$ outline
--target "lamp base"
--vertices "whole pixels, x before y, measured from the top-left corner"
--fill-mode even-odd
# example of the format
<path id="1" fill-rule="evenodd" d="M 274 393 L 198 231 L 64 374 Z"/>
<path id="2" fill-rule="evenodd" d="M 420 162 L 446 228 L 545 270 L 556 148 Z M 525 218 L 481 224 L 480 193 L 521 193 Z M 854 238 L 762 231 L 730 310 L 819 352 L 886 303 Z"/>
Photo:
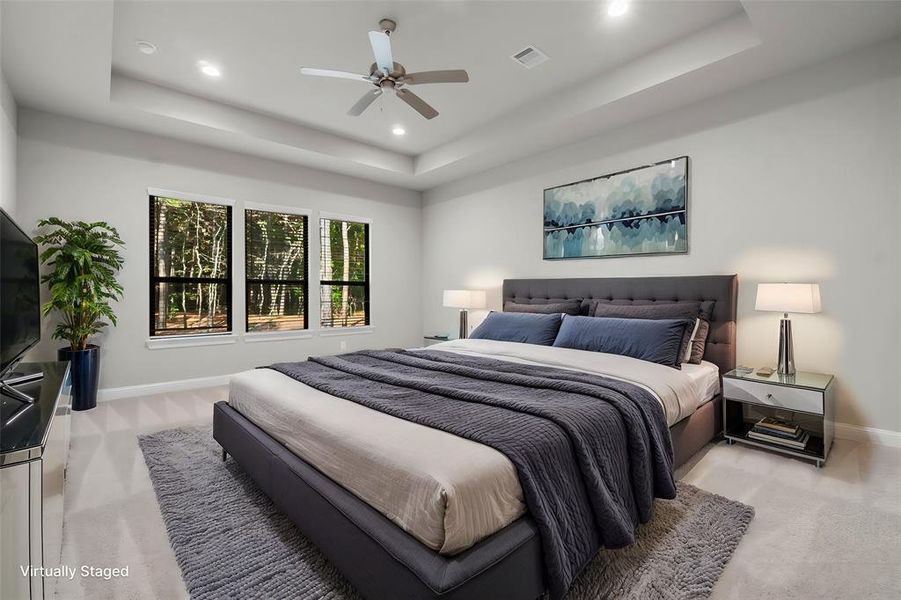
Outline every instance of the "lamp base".
<path id="1" fill-rule="evenodd" d="M 780 325 L 779 354 L 777 372 L 780 375 L 794 375 L 796 372 L 793 351 L 793 346 L 791 322 L 786 313 L 781 320 Z"/>
<path id="2" fill-rule="evenodd" d="M 469 331 L 468 322 L 468 310 L 462 309 L 460 312 L 460 320 L 459 335 L 459 339 L 467 339 Z"/>

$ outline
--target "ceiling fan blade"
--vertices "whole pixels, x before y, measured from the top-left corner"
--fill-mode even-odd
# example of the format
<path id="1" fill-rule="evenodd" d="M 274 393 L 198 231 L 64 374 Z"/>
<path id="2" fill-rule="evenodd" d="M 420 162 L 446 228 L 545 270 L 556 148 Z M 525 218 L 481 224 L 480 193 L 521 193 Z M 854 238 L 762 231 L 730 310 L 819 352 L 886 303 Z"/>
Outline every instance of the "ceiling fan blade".
<path id="1" fill-rule="evenodd" d="M 396 95 L 420 114 L 427 119 L 431 119 L 439 115 L 438 111 L 436 110 L 421 98 L 409 90 L 401 89 L 402 90 L 397 90 Z"/>
<path id="2" fill-rule="evenodd" d="M 349 116 L 359 116 L 382 94 L 382 90 L 379 88 L 375 88 L 362 96 L 347 113 Z"/>
<path id="3" fill-rule="evenodd" d="M 369 31 L 369 37 L 376 63 L 381 71 L 386 73 L 391 72 L 394 64 L 389 35 L 387 33 L 379 31 Z"/>
<path id="4" fill-rule="evenodd" d="M 364 81 L 368 83 L 372 83 L 372 80 L 369 76 L 356 74 L 348 72 L 332 70 L 303 67 L 300 70 L 302 74 L 306 75 L 346 79 Z"/>
<path id="5" fill-rule="evenodd" d="M 437 83 L 465 83 L 469 81 L 468 73 L 464 70 L 439 70 L 437 71 L 432 71 L 404 74 L 403 79 L 404 83 L 409 85 Z"/>

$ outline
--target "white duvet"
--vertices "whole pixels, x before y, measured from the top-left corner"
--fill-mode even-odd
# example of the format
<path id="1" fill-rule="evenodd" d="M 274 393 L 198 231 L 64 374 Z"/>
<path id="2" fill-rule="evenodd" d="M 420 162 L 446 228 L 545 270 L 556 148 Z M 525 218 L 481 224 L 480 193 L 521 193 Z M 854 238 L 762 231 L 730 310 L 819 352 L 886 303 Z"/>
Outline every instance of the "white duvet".
<path id="1" fill-rule="evenodd" d="M 232 377 L 228 402 L 250 420 L 310 464 L 372 506 L 430 548 L 444 554 L 456 554 L 514 521 L 526 511 L 515 468 L 504 455 L 489 447 L 444 432 L 408 422 L 321 392 L 270 369 L 255 369 Z M 651 391 L 660 400 L 670 425 L 687 416 L 718 391 L 719 380 L 715 365 L 684 365 L 682 371 L 626 357 L 584 351 L 487 340 L 459 340 L 433 345 L 429 349 L 602 374 L 635 383 Z"/>

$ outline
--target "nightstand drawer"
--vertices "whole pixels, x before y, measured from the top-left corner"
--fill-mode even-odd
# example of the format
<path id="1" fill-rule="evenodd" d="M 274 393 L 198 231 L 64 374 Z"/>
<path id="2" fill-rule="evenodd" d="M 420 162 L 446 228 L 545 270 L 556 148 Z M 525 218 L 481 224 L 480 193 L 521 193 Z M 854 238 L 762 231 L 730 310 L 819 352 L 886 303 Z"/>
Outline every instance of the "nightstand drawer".
<path id="1" fill-rule="evenodd" d="M 723 396 L 729 399 L 748 403 L 752 403 L 791 410 L 802 411 L 815 414 L 823 414 L 824 410 L 823 393 L 818 391 L 774 385 L 728 378 L 723 378 Z"/>

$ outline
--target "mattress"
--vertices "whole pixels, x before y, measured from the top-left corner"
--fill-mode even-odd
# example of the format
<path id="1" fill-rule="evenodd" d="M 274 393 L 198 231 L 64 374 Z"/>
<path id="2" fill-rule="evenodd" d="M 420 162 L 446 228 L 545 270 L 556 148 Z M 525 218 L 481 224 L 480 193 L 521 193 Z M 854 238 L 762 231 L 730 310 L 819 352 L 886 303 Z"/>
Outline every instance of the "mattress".
<path id="1" fill-rule="evenodd" d="M 682 364 L 682 372 L 690 378 L 698 400 L 695 409 L 713 399 L 720 391 L 720 383 L 719 368 L 714 364 L 703 360 L 700 364 Z"/>
<path id="2" fill-rule="evenodd" d="M 454 555 L 517 520 L 525 511 L 525 505 L 514 465 L 502 454 L 492 448 L 440 431 L 399 419 L 319 391 L 270 369 L 258 369 L 238 374 L 231 379 L 229 404 L 305 461 L 386 516 L 426 546 L 444 555 Z M 576 350 L 485 340 L 458 340 L 435 345 L 427 349 L 491 357 L 501 360 L 545 365 L 594 373 L 630 381 L 650 390 L 660 400 L 670 425 L 687 416 L 718 392 L 719 378 L 714 364 L 684 365 L 682 371 L 626 357 Z"/>

